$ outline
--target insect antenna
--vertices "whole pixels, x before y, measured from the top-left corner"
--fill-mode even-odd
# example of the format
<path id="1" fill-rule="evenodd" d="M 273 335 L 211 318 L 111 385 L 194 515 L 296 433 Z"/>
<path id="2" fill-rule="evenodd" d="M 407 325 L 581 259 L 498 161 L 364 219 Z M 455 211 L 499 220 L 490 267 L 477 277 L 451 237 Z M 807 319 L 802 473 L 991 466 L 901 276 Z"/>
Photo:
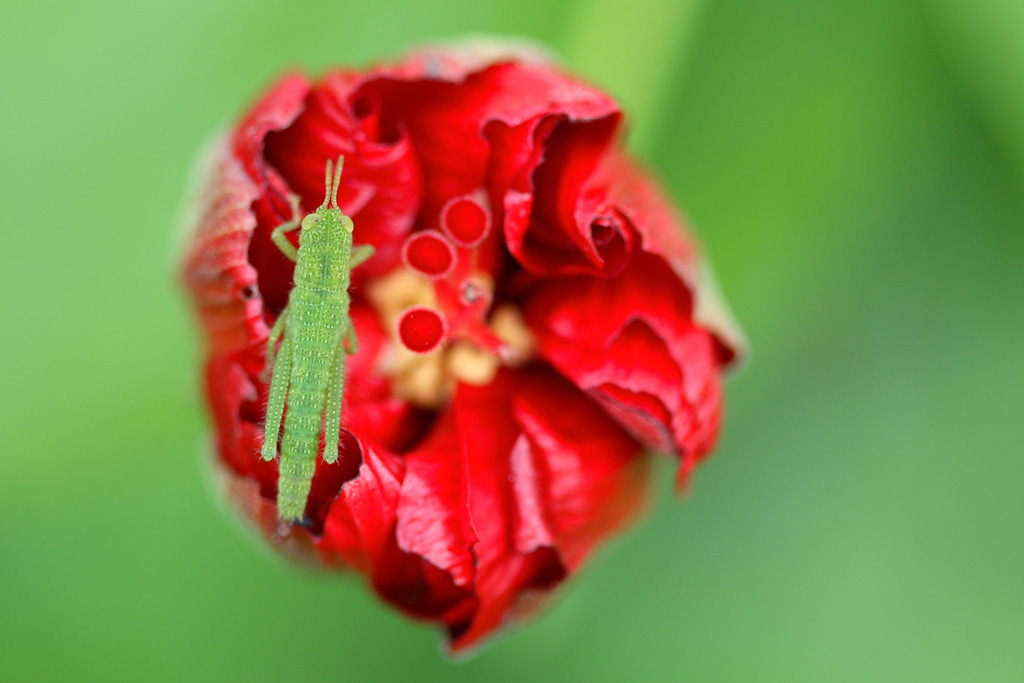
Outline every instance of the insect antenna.
<path id="1" fill-rule="evenodd" d="M 325 198 L 321 208 L 328 208 L 330 205 L 332 194 L 331 190 L 332 188 L 332 162 L 329 158 L 326 163 L 325 180 Z"/>
<path id="2" fill-rule="evenodd" d="M 336 208 L 340 208 L 337 203 L 337 195 L 340 183 L 340 179 L 344 162 L 344 156 L 340 155 L 337 161 L 333 178 L 330 189 L 330 200 Z M 330 173 L 330 165 L 328 165 L 328 176 Z"/>

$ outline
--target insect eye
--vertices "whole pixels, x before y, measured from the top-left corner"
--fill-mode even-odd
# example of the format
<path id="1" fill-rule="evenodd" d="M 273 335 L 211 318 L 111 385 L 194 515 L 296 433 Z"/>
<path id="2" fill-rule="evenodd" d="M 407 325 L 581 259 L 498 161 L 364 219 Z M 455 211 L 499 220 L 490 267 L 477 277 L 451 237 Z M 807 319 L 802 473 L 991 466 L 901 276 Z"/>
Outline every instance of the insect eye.
<path id="1" fill-rule="evenodd" d="M 352 234 L 354 230 L 354 224 L 352 220 L 346 216 L 343 216 L 342 223 L 345 230 L 350 234 Z"/>
<path id="2" fill-rule="evenodd" d="M 315 226 L 320 219 L 319 214 L 313 213 L 306 216 L 303 220 L 301 225 L 303 230 L 309 229 Z"/>

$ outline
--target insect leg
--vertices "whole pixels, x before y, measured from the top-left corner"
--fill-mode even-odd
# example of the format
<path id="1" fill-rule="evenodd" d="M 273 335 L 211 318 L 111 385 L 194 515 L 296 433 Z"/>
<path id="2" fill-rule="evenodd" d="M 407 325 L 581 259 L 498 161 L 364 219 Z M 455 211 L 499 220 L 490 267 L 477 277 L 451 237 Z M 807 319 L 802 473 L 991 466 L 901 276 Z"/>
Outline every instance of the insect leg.
<path id="1" fill-rule="evenodd" d="M 273 375 L 268 398 L 268 405 L 264 430 L 264 443 L 260 454 L 264 460 L 271 460 L 276 456 L 278 439 L 289 383 L 292 365 L 292 342 L 289 334 L 284 339 L 277 360 L 273 369 Z"/>
<path id="2" fill-rule="evenodd" d="M 286 238 L 285 233 L 298 229 L 301 224 L 301 220 L 300 198 L 296 195 L 291 195 L 290 199 L 290 203 L 292 210 L 292 219 L 287 222 L 282 224 L 273 230 L 271 236 L 272 240 L 285 255 L 293 261 L 297 261 L 298 253 L 296 247 Z"/>
<path id="3" fill-rule="evenodd" d="M 332 365 L 330 382 L 326 394 L 324 444 L 323 460 L 330 465 L 337 461 L 341 411 L 344 385 L 345 361 L 346 356 L 343 343 L 340 339 L 336 348 Z M 348 326 L 351 330 L 351 322 Z"/>
<path id="4" fill-rule="evenodd" d="M 344 338 L 347 343 L 347 348 L 346 352 L 350 355 L 355 353 L 358 351 L 359 345 L 358 339 L 353 323 L 349 318 L 347 329 Z"/>
<path id="5" fill-rule="evenodd" d="M 360 265 L 370 258 L 374 254 L 375 248 L 371 245 L 365 244 L 363 245 L 359 245 L 352 248 L 349 264 L 349 268 L 354 268 Z"/>
<path id="6" fill-rule="evenodd" d="M 264 372 L 262 377 L 265 379 L 270 375 L 275 361 L 275 354 L 277 343 L 284 332 L 290 307 L 290 302 L 280 313 L 271 330 L 269 335 Z"/>

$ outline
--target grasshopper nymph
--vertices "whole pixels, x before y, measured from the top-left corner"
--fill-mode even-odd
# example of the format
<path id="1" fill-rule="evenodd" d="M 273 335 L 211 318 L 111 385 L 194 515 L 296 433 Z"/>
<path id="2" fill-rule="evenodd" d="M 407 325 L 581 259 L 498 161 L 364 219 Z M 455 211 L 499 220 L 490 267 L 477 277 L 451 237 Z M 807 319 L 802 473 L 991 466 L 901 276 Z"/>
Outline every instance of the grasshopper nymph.
<path id="1" fill-rule="evenodd" d="M 344 157 L 339 157 L 333 175 L 331 160 L 326 163 L 326 196 L 320 208 L 300 220 L 299 198 L 294 195 L 291 199 L 293 218 L 272 231 L 272 240 L 288 258 L 296 262 L 293 287 L 287 305 L 273 325 L 268 342 L 266 366 L 272 373 L 261 457 L 269 461 L 277 455 L 279 431 L 286 403 L 288 408 L 281 440 L 277 502 L 279 518 L 284 522 L 302 522 L 316 464 L 322 424 L 324 435 L 323 460 L 330 465 L 337 460 L 346 354 L 357 352 L 358 343 L 349 312 L 350 271 L 372 256 L 374 249 L 369 245 L 353 246 L 353 221 L 337 207 L 337 195 Z M 299 248 L 295 248 L 284 234 L 301 226 Z"/>

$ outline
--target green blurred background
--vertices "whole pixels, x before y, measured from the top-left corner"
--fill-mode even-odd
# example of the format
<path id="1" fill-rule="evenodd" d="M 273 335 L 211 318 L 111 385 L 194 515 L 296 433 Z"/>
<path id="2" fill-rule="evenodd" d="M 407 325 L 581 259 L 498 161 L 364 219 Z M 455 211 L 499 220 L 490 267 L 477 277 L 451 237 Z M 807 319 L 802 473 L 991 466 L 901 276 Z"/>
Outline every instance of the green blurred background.
<path id="1" fill-rule="evenodd" d="M 581 0 L 565 3 L 376 0 L 367 3 L 285 2 L 71 2 L 6 3 L 0 33 L 0 190 L 5 224 L 0 266 L 3 378 L 0 404 L 0 678 L 7 680 L 706 680 L 725 681 L 1024 680 L 1024 342 L 1024 4 L 1017 0 Z M 198 358 L 193 322 L 171 277 L 174 221 L 194 154 L 211 132 L 237 115 L 286 64 L 360 63 L 398 53 L 410 44 L 469 32 L 530 36 L 553 45 L 576 71 L 619 96 L 634 120 L 630 144 L 659 174 L 691 217 L 716 263 L 722 286 L 752 341 L 753 359 L 729 384 L 727 424 L 721 446 L 682 501 L 669 496 L 670 466 L 659 468 L 658 501 L 645 523 L 607 548 L 536 623 L 505 636 L 471 660 L 454 664 L 440 656 L 436 634 L 380 605 L 358 581 L 297 571 L 239 532 L 207 492 L 198 457 L 205 421 L 197 390 Z"/>

